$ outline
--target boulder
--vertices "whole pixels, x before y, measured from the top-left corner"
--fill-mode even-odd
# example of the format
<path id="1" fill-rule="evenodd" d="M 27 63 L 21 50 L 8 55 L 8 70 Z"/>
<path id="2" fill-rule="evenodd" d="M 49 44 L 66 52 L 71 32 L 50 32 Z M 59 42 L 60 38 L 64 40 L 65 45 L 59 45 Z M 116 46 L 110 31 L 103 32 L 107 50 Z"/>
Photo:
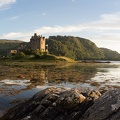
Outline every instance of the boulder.
<path id="1" fill-rule="evenodd" d="M 105 92 L 99 99 L 95 101 L 93 105 L 90 107 L 89 108 L 82 117 L 83 118 L 78 119 L 81 120 L 120 120 L 120 90 L 118 87 L 118 89 Z"/>
<path id="2" fill-rule="evenodd" d="M 26 101 L 10 109 L 0 120 L 106 120 L 110 118 L 112 120 L 116 120 L 119 118 L 120 108 L 120 96 L 119 92 L 120 93 L 119 89 L 117 90 L 108 92 L 101 96 L 100 92 L 98 91 L 92 91 L 87 93 L 83 93 L 76 89 L 56 88 L 52 87 L 43 90 L 34 95 L 33 97 Z"/>

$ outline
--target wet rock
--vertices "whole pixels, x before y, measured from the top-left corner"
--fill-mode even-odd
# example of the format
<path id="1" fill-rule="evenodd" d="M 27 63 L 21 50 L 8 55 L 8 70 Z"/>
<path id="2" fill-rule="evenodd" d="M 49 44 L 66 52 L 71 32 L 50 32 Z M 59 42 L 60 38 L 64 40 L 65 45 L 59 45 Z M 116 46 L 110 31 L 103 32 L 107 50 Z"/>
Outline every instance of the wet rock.
<path id="1" fill-rule="evenodd" d="M 118 88 L 119 89 L 109 91 L 105 93 L 97 100 L 95 102 L 85 113 L 82 118 L 78 119 L 81 120 L 120 120 L 120 89 Z"/>
<path id="2" fill-rule="evenodd" d="M 95 100 L 96 99 L 98 99 L 101 95 L 101 93 L 99 91 L 95 90 L 94 90 L 90 92 L 89 91 L 87 97 L 90 97 Z"/>
<path id="3" fill-rule="evenodd" d="M 93 91 L 88 93 L 81 93 L 79 90 L 75 89 L 55 88 L 51 87 L 53 88 L 48 88 L 39 92 L 36 94 L 30 99 L 14 107 L 7 112 L 1 119 L 2 120 L 106 120 L 110 118 L 113 118 L 110 120 L 117 120 L 118 117 L 119 119 L 119 114 L 120 110 L 119 109 L 120 101 L 119 96 L 120 98 L 119 90 L 107 92 L 101 97 L 100 98 L 101 94 L 97 91 Z M 111 111 L 110 109 L 111 107 Z"/>
<path id="4" fill-rule="evenodd" d="M 55 120 L 64 119 L 71 119 L 71 120 L 78 117 L 78 116 L 82 115 L 83 111 L 85 111 L 87 108 L 88 107 L 84 105 L 88 105 L 87 101 L 92 101 L 90 100 L 86 100 L 86 97 L 81 94 L 79 90 L 75 89 L 56 88 L 55 88 L 48 88 L 44 90 L 39 92 L 32 97 L 32 98 L 25 102 L 24 102 L 9 110 L 7 114 L 6 114 L 0 119 L 9 120 L 7 119 L 12 120 L 48 120 L 57 119 Z M 83 108 L 82 109 L 82 110 L 79 109 Z M 84 102 L 85 101 L 87 102 Z"/>
<path id="5" fill-rule="evenodd" d="M 22 75 L 18 75 L 17 78 L 24 79 L 26 78 Z"/>

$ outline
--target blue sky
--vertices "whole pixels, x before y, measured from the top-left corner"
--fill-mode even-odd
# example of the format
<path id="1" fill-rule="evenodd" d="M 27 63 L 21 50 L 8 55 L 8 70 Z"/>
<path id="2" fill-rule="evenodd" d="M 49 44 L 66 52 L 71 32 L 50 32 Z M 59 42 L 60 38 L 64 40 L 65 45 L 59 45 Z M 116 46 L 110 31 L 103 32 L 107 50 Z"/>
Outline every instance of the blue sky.
<path id="1" fill-rule="evenodd" d="M 46 37 L 53 35 L 69 35 L 81 37 L 89 39 L 95 43 L 98 47 L 105 47 L 114 50 L 118 51 L 120 54 L 120 0 L 0 0 L 0 39 L 14 39 L 26 41 L 29 41 L 30 37 L 36 32 L 37 34 L 42 35 Z"/>

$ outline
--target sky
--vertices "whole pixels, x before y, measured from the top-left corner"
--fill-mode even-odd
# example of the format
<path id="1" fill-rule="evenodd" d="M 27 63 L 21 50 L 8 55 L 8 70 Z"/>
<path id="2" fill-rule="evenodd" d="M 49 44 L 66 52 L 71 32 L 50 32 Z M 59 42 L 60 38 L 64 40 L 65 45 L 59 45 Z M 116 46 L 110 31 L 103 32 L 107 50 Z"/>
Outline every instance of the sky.
<path id="1" fill-rule="evenodd" d="M 35 33 L 47 37 L 55 35 L 60 35 L 64 36 L 65 35 L 85 38 L 90 40 L 94 42 L 98 47 L 102 47 L 114 50 L 119 52 L 120 54 L 120 0 L 0 0 L 0 39 L 5 39 L 18 40 L 29 41 L 31 36 Z"/>

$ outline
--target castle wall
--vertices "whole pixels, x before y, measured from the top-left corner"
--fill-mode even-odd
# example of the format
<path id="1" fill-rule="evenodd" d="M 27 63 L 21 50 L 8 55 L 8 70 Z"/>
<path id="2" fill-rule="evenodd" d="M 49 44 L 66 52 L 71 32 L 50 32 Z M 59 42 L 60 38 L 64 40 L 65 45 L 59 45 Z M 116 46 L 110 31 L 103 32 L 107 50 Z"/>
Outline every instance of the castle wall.
<path id="1" fill-rule="evenodd" d="M 7 56 L 12 56 L 12 54 L 17 54 L 17 50 L 8 50 L 7 52 Z"/>
<path id="2" fill-rule="evenodd" d="M 40 49 L 41 51 L 45 51 L 45 37 L 42 37 L 40 41 Z"/>

